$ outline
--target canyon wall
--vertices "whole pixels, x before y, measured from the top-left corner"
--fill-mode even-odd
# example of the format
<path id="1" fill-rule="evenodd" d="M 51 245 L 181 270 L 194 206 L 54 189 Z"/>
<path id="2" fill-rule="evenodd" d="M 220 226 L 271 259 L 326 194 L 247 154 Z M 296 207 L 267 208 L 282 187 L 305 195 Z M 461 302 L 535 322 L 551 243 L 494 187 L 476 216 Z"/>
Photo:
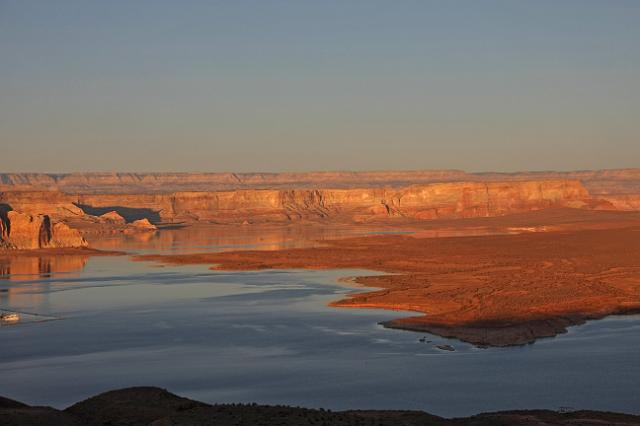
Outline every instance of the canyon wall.
<path id="1" fill-rule="evenodd" d="M 38 248 L 87 245 L 73 228 L 130 232 L 155 229 L 153 224 L 202 222 L 228 224 L 289 223 L 293 221 L 312 221 L 324 223 L 352 223 L 498 216 L 556 207 L 613 210 L 640 210 L 640 169 L 564 172 L 483 173 L 472 174 L 454 170 L 390 172 L 243 173 L 155 173 L 0 174 L 0 210 L 4 215 L 0 222 L 0 247 Z M 185 188 L 190 190 L 169 191 L 173 188 Z M 215 188 L 234 188 L 221 191 Z"/>
<path id="2" fill-rule="evenodd" d="M 74 216 L 81 216 L 85 213 L 74 204 L 77 198 L 59 191 L 47 191 L 33 190 L 21 191 L 10 191 L 0 192 L 0 208 L 6 211 L 12 210 L 30 214 L 42 214 L 47 215 L 53 218 L 64 218 Z"/>
<path id="3" fill-rule="evenodd" d="M 31 249 L 52 248 L 75 247 L 86 247 L 87 243 L 77 230 L 70 228 L 66 223 L 53 223 L 48 215 L 32 215 L 21 213 L 14 211 L 9 211 L 0 213 L 0 247 L 7 249 Z"/>
<path id="4" fill-rule="evenodd" d="M 312 189 L 245 189 L 226 191 L 181 191 L 172 193 L 112 194 L 71 194 L 58 191 L 0 191 L 0 211 L 5 213 L 0 223 L 0 245 L 15 248 L 79 247 L 87 245 L 76 229 L 115 232 L 155 231 L 154 224 L 203 222 L 225 224 L 257 224 L 274 223 L 283 224 L 300 221 L 327 223 L 377 223 L 402 220 L 412 221 L 451 218 L 491 217 L 551 208 L 634 210 L 640 208 L 637 197 L 616 195 L 594 198 L 579 180 L 541 180 L 521 181 L 507 181 L 431 183 L 398 187 L 383 187 Z"/>
<path id="5" fill-rule="evenodd" d="M 416 184 L 423 184 L 439 182 L 464 182 L 547 180 L 580 180 L 592 194 L 640 194 L 640 169 L 614 169 L 606 170 L 558 172 L 551 171 L 504 173 L 489 172 L 483 173 L 469 173 L 459 170 L 391 171 L 351 172 L 263 173 L 81 173 L 59 174 L 25 173 L 0 173 L 0 191 L 13 190 L 52 190 L 76 194 L 121 193 L 169 193 L 185 191 L 213 191 L 243 189 L 316 189 L 339 188 L 400 187 Z"/>
<path id="6" fill-rule="evenodd" d="M 583 208 L 592 207 L 593 201 L 584 186 L 578 181 L 553 180 L 548 181 L 496 182 L 463 182 L 414 185 L 402 188 L 318 189 L 286 190 L 276 189 L 197 192 L 178 192 L 171 194 L 109 194 L 69 196 L 57 194 L 53 197 L 62 204 L 62 208 L 49 207 L 59 213 L 76 216 L 76 212 L 67 206 L 77 206 L 89 215 L 100 215 L 113 211 L 130 221 L 146 218 L 153 222 L 208 221 L 224 223 L 239 223 L 246 221 L 253 223 L 283 222 L 302 220 L 351 221 L 359 222 L 400 217 L 415 219 L 426 219 L 494 216 L 553 207 L 566 207 Z M 18 200 L 12 202 L 11 193 L 4 193 L 4 199 L 10 203 L 21 204 Z"/>

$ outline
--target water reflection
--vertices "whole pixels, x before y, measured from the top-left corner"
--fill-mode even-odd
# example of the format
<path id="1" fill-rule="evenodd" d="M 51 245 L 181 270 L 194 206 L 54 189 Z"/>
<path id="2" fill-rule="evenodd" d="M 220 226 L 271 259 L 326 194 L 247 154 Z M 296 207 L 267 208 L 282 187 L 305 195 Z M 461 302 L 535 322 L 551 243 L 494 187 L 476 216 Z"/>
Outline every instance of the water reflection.
<path id="1" fill-rule="evenodd" d="M 0 258 L 0 280 L 19 281 L 32 280 L 41 277 L 48 277 L 55 273 L 63 273 L 74 272 L 82 270 L 86 264 L 89 256 L 85 255 L 51 255 L 39 256 L 25 255 L 15 256 L 11 255 L 4 258 Z"/>
<path id="2" fill-rule="evenodd" d="M 371 234 L 380 231 L 379 227 L 360 226 L 316 225 L 262 226 L 232 226 L 210 225 L 196 225 L 173 229 L 166 229 L 153 233 L 120 234 L 104 235 L 91 235 L 87 236 L 90 246 L 101 249 L 133 251 L 141 253 L 158 252 L 185 253 L 203 251 L 217 251 L 246 248 L 266 250 L 275 250 L 285 248 L 307 247 L 319 244 L 326 240 Z"/>
<path id="3" fill-rule="evenodd" d="M 451 229 L 415 231 L 376 226 L 358 225 L 334 225 L 244 226 L 195 225 L 152 232 L 101 234 L 88 235 L 87 239 L 91 247 L 106 250 L 124 251 L 131 253 L 185 253 L 207 251 L 219 251 L 243 249 L 274 250 L 286 248 L 297 248 L 321 245 L 325 241 L 356 236 L 405 233 L 424 238 L 495 234 L 499 231 L 484 228 L 460 230 Z M 0 280 L 11 281 L 33 280 L 39 277 L 47 277 L 59 273 L 77 272 L 83 269 L 87 263 L 88 255 L 28 255 L 0 257 Z"/>
<path id="4" fill-rule="evenodd" d="M 358 289 L 337 285 L 338 277 L 369 274 L 365 271 L 305 271 L 213 272 L 204 265 L 158 267 L 147 262 L 131 262 L 128 257 L 44 256 L 1 259 L 0 309 L 30 314 L 40 323 L 23 323 L 0 329 L 3 348 L 0 354 L 0 395 L 35 404 L 51 404 L 61 407 L 108 389 L 143 384 L 161 386 L 188 397 L 213 402 L 253 402 L 315 406 L 337 409 L 372 408 L 422 409 L 443 415 L 457 416 L 502 409 L 575 407 L 619 411 L 638 412 L 637 384 L 640 380 L 637 352 L 640 345 L 639 318 L 610 318 L 570 329 L 567 334 L 524 347 L 480 349 L 452 340 L 430 335 L 421 343 L 422 334 L 385 329 L 377 323 L 404 315 L 395 311 L 329 308 L 326 304 Z M 226 250 L 243 246 L 267 249 L 321 244 L 323 240 L 388 230 L 362 227 L 305 227 L 251 228 L 195 227 L 135 235 L 115 235 L 96 239 L 93 246 L 134 252 Z M 434 345 L 452 344 L 456 352 L 439 351 Z"/>

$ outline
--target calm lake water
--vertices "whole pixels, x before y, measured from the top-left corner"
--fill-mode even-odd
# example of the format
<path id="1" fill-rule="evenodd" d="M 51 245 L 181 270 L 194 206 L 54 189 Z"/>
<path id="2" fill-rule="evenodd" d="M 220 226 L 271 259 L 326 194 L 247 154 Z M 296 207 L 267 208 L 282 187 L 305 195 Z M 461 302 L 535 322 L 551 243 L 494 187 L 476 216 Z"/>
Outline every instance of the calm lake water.
<path id="1" fill-rule="evenodd" d="M 339 277 L 373 273 L 353 270 L 308 271 L 214 272 L 203 266 L 160 267 L 151 263 L 131 262 L 127 256 L 59 259 L 23 259 L 0 275 L 0 309 L 27 313 L 24 323 L 0 327 L 0 395 L 30 403 L 62 407 L 105 390 L 134 385 L 162 386 L 177 394 L 209 402 L 253 402 L 339 409 L 367 408 L 418 409 L 445 416 L 461 416 L 487 411 L 521 408 L 576 408 L 640 413 L 640 320 L 639 316 L 613 317 L 572 328 L 567 334 L 523 347 L 479 349 L 457 341 L 427 335 L 381 328 L 378 323 L 404 314 L 396 311 L 327 308 L 327 303 L 357 290 L 336 282 Z M 313 244 L 314 240 L 365 232 L 339 229 L 310 230 L 278 229 L 260 233 L 240 228 L 220 234 L 217 230 L 178 230 L 137 237 L 113 237 L 100 242 L 104 248 L 120 248 L 135 252 L 180 252 L 247 247 L 269 249 Z M 457 351 L 449 352 L 434 348 L 436 344 L 451 344 Z M 420 343 L 422 335 L 433 343 Z"/>

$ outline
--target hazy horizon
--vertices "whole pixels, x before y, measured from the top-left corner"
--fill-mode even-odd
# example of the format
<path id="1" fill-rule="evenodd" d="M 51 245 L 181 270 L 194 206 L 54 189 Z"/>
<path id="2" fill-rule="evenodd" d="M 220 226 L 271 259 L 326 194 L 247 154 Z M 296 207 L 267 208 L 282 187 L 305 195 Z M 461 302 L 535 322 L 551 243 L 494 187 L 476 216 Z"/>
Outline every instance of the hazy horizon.
<path id="1" fill-rule="evenodd" d="M 388 2 L 290 1 L 186 2 L 144 1 L 135 2 L 33 1 L 0 0 L 0 142 L 0 172 L 280 172 L 461 169 L 469 172 L 560 171 L 627 168 L 637 166 L 640 153 L 640 84 L 640 1 L 538 1 Z"/>
<path id="2" fill-rule="evenodd" d="M 583 169 L 552 169 L 544 170 L 540 169 L 522 170 L 468 170 L 452 168 L 450 169 L 438 169 L 434 168 L 424 169 L 358 169 L 292 170 L 279 171 L 261 170 L 238 171 L 230 170 L 210 171 L 212 170 L 194 170 L 190 171 L 180 170 L 165 170 L 161 171 L 157 170 L 140 171 L 134 170 L 96 170 L 74 171 L 31 171 L 27 170 L 13 171 L 0 170 L 0 174 L 32 174 L 55 175 L 84 174 L 282 174 L 327 173 L 391 173 L 414 172 L 437 172 L 441 171 L 460 172 L 471 174 L 490 174 L 494 173 L 501 174 L 535 173 L 573 173 L 596 171 L 640 170 L 640 167 L 627 167 L 623 168 Z"/>

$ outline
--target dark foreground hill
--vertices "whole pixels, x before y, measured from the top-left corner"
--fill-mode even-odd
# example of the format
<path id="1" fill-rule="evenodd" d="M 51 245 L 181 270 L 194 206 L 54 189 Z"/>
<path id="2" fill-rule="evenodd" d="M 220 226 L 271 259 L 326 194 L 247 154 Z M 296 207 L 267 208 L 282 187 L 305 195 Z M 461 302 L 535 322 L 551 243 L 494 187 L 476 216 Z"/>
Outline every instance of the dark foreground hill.
<path id="1" fill-rule="evenodd" d="M 160 388 L 150 387 L 135 387 L 107 392 L 75 404 L 64 410 L 58 410 L 48 407 L 35 407 L 0 397 L 0 426 L 76 426 L 83 425 L 136 426 L 140 425 L 159 426 L 187 425 L 194 426 L 214 425 L 219 426 L 279 425 L 286 426 L 326 425 L 347 426 L 425 426 L 429 425 L 458 426 L 518 425 L 537 426 L 568 425 L 575 426 L 640 425 L 640 416 L 604 412 L 584 411 L 561 413 L 545 410 L 534 410 L 487 413 L 465 418 L 447 419 L 417 411 L 347 411 L 339 412 L 283 406 L 267 406 L 252 404 L 222 404 L 210 405 L 180 397 Z"/>

